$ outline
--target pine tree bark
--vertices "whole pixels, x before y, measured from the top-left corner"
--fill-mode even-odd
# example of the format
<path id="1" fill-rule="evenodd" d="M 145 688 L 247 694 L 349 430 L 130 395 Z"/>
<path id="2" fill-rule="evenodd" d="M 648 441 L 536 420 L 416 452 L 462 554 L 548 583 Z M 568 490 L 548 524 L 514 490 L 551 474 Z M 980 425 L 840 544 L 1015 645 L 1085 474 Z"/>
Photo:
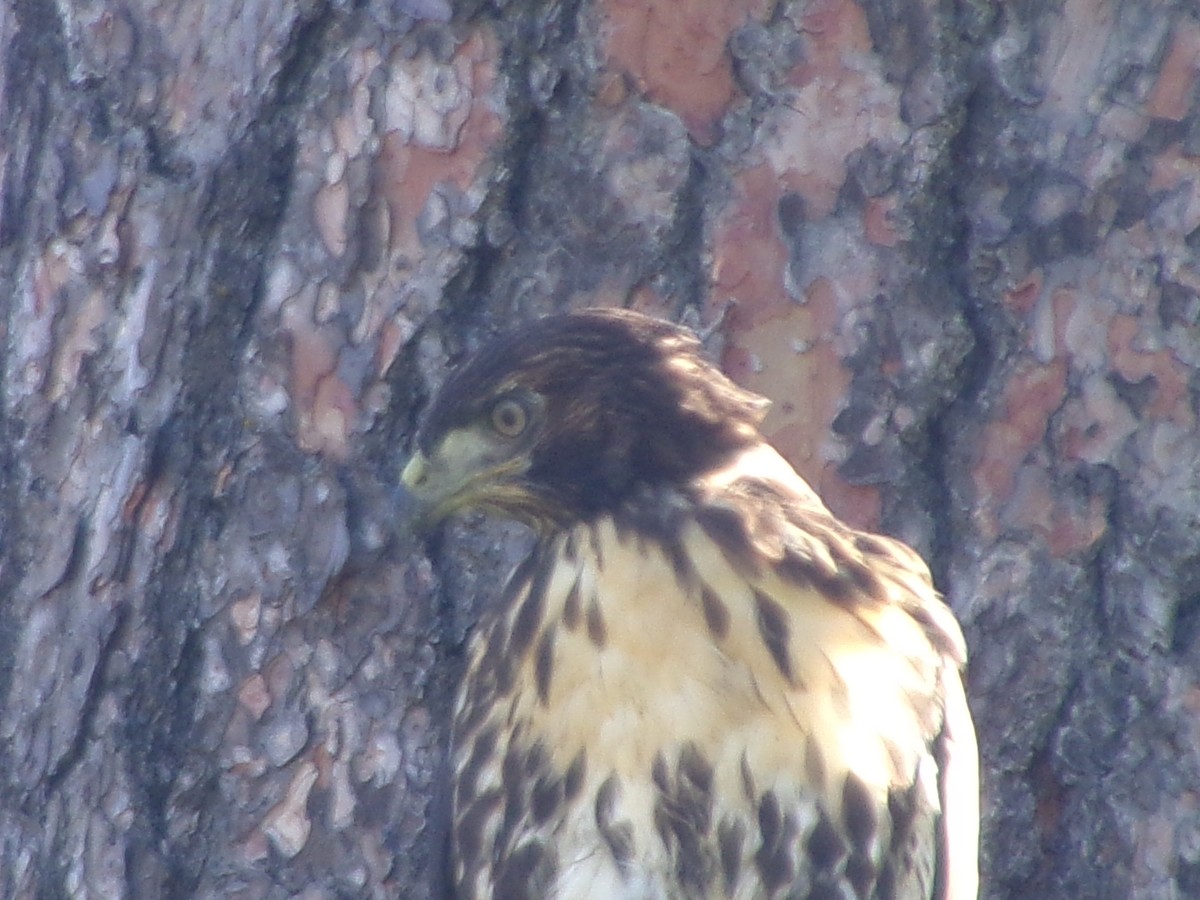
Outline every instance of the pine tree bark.
<path id="1" fill-rule="evenodd" d="M 439 897 L 446 724 L 466 631 L 526 539 L 519 531 L 471 520 L 429 540 L 408 531 L 393 491 L 421 408 L 451 364 L 490 333 L 553 308 L 623 304 L 693 323 L 737 380 L 772 398 L 771 436 L 842 517 L 906 538 L 927 556 L 972 645 L 970 688 L 984 760 L 984 897 L 1186 897 L 1200 893 L 1200 60 L 1200 20 L 1189 2 L 982 3 L 941 0 L 675 0 L 448 4 L 445 0 L 213 0 L 193 3 L 14 0 L 0 8 L 0 889 L 2 897 Z"/>

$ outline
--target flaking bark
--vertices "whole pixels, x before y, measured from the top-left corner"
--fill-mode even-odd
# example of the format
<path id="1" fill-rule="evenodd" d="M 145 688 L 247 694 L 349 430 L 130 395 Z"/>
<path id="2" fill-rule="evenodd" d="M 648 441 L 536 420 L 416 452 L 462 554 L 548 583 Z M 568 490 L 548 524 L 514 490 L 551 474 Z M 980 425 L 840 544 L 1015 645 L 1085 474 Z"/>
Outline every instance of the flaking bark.
<path id="1" fill-rule="evenodd" d="M 921 550 L 968 631 L 971 696 L 985 761 L 984 897 L 1185 897 L 1200 893 L 1200 625 L 1200 267 L 1200 23 L 1189 3 L 727 2 L 465 4 L 272 0 L 183 4 L 14 1 L 0 8 L 0 896 L 430 896 L 439 892 L 441 753 L 464 636 L 526 537 L 471 521 L 426 544 L 405 533 L 392 491 L 423 403 L 461 353 L 511 321 L 567 306 L 622 303 L 713 329 L 708 344 L 739 383 L 774 400 L 765 430 L 841 517 L 900 536 Z"/>

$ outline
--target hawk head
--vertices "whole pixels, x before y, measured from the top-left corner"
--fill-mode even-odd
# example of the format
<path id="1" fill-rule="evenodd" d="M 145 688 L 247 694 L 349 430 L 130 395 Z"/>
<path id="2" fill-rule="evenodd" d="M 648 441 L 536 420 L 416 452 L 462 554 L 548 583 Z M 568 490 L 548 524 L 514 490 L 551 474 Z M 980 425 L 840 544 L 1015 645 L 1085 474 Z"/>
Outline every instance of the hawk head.
<path id="1" fill-rule="evenodd" d="M 488 344 L 448 378 L 416 436 L 416 451 L 402 474 L 402 482 L 424 507 L 426 521 L 436 521 L 462 509 L 478 508 L 526 522 L 541 531 L 612 511 L 640 487 L 684 483 L 695 475 L 713 468 L 732 452 L 761 440 L 757 429 L 767 402 L 737 387 L 704 358 L 699 340 L 687 330 L 628 310 L 591 310 L 542 318 Z"/>

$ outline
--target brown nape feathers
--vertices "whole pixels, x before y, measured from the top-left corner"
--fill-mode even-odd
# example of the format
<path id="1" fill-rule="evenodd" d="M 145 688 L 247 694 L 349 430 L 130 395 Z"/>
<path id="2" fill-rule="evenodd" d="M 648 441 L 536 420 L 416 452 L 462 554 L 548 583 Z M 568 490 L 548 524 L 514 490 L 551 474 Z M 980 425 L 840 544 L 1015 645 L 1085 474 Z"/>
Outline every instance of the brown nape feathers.
<path id="1" fill-rule="evenodd" d="M 472 636 L 453 723 L 451 867 L 456 897 L 469 898 L 779 900 L 786 898 L 974 898 L 977 891 L 978 774 L 974 732 L 960 674 L 966 657 L 961 630 L 916 553 L 891 538 L 858 531 L 837 520 L 757 430 L 766 404 L 733 384 L 702 356 L 698 340 L 676 326 L 630 312 L 598 310 L 541 319 L 489 344 L 449 377 L 429 411 L 402 479 L 431 522 L 472 507 L 524 521 L 536 529 L 538 542 Z"/>

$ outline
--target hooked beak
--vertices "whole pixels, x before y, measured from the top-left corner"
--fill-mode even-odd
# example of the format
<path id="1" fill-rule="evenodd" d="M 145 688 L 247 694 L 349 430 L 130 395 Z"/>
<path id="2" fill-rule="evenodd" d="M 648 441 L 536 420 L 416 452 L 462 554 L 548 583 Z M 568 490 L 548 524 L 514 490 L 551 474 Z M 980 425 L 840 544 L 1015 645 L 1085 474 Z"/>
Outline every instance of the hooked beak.
<path id="1" fill-rule="evenodd" d="M 421 490 L 428 480 L 429 463 L 423 452 L 417 450 L 402 471 L 400 479 L 403 486 L 409 492 L 416 496 L 420 496 Z"/>
<path id="2" fill-rule="evenodd" d="M 401 491 L 406 497 L 400 508 L 413 522 L 416 530 L 428 530 L 451 515 L 464 510 L 474 509 L 523 522 L 536 529 L 550 516 L 551 509 L 537 501 L 520 482 L 520 474 L 525 470 L 519 462 L 507 462 L 466 477 L 452 475 L 439 461 L 433 461 L 418 449 L 403 468 L 400 477 Z"/>
<path id="3" fill-rule="evenodd" d="M 439 512 L 439 499 L 430 488 L 430 463 L 424 453 L 418 450 L 413 455 L 403 469 L 400 476 L 400 483 L 397 488 L 398 501 L 398 513 L 403 517 L 409 519 L 418 530 L 426 530 L 446 516 Z"/>

